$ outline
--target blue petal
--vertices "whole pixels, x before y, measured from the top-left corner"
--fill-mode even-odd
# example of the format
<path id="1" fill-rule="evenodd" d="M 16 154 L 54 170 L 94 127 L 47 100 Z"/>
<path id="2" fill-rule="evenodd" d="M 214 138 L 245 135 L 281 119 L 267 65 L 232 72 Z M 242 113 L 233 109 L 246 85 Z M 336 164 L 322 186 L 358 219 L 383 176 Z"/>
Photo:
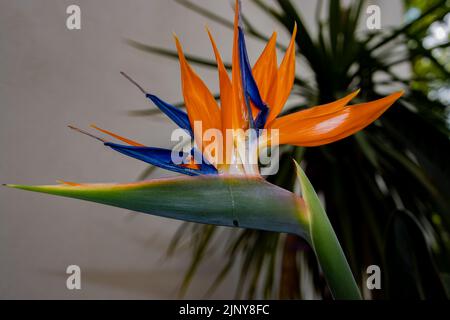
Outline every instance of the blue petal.
<path id="1" fill-rule="evenodd" d="M 257 119 L 259 121 L 255 121 L 255 125 L 257 129 L 264 128 L 265 122 L 267 118 L 268 110 L 267 106 L 262 99 L 258 88 L 255 80 L 253 76 L 251 67 L 249 62 L 243 30 L 239 26 L 239 44 L 240 58 L 241 74 L 244 92 L 245 96 L 250 98 L 254 105 L 260 110 L 260 114 L 258 114 Z"/>
<path id="2" fill-rule="evenodd" d="M 179 173 L 194 176 L 206 174 L 217 174 L 217 169 L 212 165 L 203 160 L 199 170 L 184 167 L 180 165 L 173 163 L 172 158 L 172 150 L 152 147 L 142 147 L 128 146 L 107 142 L 105 145 L 123 154 L 145 162 L 167 170 L 173 171 Z M 184 160 L 190 154 L 185 153 L 181 155 Z"/>
<path id="3" fill-rule="evenodd" d="M 195 158 L 193 159 L 201 159 L 200 170 L 206 174 L 217 174 L 218 172 L 214 165 L 210 164 L 200 151 L 194 148 L 191 151 L 191 156 Z"/>
<path id="4" fill-rule="evenodd" d="M 267 108 L 263 110 L 259 111 L 256 118 L 254 122 L 254 125 L 256 129 L 264 129 L 267 119 L 269 113 L 269 109 Z"/>
<path id="5" fill-rule="evenodd" d="M 193 132 L 187 113 L 172 105 L 162 100 L 156 96 L 151 94 L 146 94 L 146 97 L 149 99 L 164 113 L 181 128 L 187 130 L 193 138 Z"/>

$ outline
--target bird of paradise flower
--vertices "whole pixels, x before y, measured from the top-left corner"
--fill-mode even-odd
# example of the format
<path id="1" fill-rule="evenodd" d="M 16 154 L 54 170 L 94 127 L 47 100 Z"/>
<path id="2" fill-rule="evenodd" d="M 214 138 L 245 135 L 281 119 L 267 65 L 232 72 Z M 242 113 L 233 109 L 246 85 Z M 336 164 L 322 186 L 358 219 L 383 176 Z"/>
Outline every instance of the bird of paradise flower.
<path id="1" fill-rule="evenodd" d="M 240 14 L 241 7 L 240 2 L 236 0 L 231 79 L 225 67 L 211 33 L 207 30 L 217 62 L 220 86 L 220 106 L 205 84 L 188 63 L 177 36 L 175 41 L 180 61 L 182 88 L 187 113 L 171 105 L 145 90 L 127 74 L 121 73 L 138 87 L 156 106 L 189 135 L 196 145 L 191 151 L 183 154 L 184 163 L 174 163 L 171 150 L 149 147 L 96 126 L 94 128 L 124 143 L 117 144 L 74 127 L 71 128 L 92 136 L 118 152 L 168 170 L 194 177 L 179 177 L 124 184 L 83 184 L 63 181 L 60 185 L 42 186 L 6 185 L 15 188 L 80 199 L 186 221 L 298 234 L 309 242 L 316 254 L 334 297 L 341 299 L 360 299 L 360 293 L 339 243 L 328 219 L 312 186 L 297 164 L 297 172 L 302 191 L 302 197 L 266 182 L 259 173 L 257 166 L 249 166 L 240 154 L 243 146 L 251 145 L 257 150 L 280 144 L 288 144 L 307 147 L 327 144 L 347 137 L 361 130 L 379 118 L 403 93 L 397 92 L 379 100 L 349 106 L 350 101 L 358 94 L 358 90 L 337 101 L 278 117 L 288 98 L 295 79 L 295 39 L 298 27 L 293 26 L 292 38 L 279 67 L 277 61 L 275 32 L 252 69 L 249 61 Z M 201 142 L 204 133 L 211 129 L 231 132 L 231 139 L 223 143 L 221 153 L 227 150 L 224 161 L 218 161 L 205 154 L 205 146 Z M 256 137 L 245 133 L 249 129 L 260 130 Z M 193 130 L 196 122 L 201 122 L 201 130 Z M 200 157 L 201 161 L 192 161 Z"/>

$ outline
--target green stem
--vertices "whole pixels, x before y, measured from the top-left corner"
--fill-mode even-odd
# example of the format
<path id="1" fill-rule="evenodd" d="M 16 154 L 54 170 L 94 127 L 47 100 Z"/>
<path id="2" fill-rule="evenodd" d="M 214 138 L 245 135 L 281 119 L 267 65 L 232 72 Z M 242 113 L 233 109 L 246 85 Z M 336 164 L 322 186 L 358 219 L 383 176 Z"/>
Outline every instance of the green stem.
<path id="1" fill-rule="evenodd" d="M 301 185 L 303 197 L 305 201 L 308 213 L 308 217 L 310 238 L 309 240 L 315 252 L 328 284 L 331 292 L 334 298 L 340 300 L 360 300 L 362 297 L 340 244 L 329 220 L 312 185 L 299 165 L 296 162 L 298 177 Z"/>

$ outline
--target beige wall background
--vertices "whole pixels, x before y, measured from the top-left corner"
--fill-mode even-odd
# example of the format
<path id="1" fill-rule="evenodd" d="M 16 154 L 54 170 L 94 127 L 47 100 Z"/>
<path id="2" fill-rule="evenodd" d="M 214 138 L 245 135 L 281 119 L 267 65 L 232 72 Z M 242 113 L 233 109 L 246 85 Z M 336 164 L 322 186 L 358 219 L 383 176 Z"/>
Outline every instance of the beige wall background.
<path id="1" fill-rule="evenodd" d="M 99 1 L 23 0 L 14 1 L 0 0 L 0 183 L 49 184 L 58 179 L 82 182 L 123 182 L 135 180 L 146 165 L 105 148 L 98 142 L 71 131 L 65 127 L 70 123 L 86 129 L 92 122 L 149 145 L 167 147 L 173 125 L 165 117 L 139 118 L 128 116 L 127 110 L 153 108 L 140 93 L 118 74 L 122 69 L 134 76 L 151 92 L 170 102 L 180 102 L 181 96 L 178 65 L 176 61 L 141 52 L 127 45 L 123 40 L 128 38 L 173 49 L 172 32 L 176 32 L 184 45 L 185 51 L 212 58 L 212 51 L 204 27 L 207 22 L 215 36 L 225 60 L 230 61 L 232 37 L 231 31 L 186 9 L 170 0 L 103 0 Z M 17 299 L 56 298 L 153 299 L 176 298 L 179 285 L 190 258 L 188 250 L 180 251 L 176 257 L 167 259 L 165 252 L 179 222 L 90 203 L 0 188 L 0 298 Z M 220 252 L 210 251 L 208 261 L 201 267 L 186 297 L 201 298 L 224 261 Z M 286 32 L 250 3 L 244 0 L 245 13 L 264 31 L 279 30 L 280 40 L 286 44 L 288 37 Z M 400 23 L 401 1 L 378 1 L 383 10 L 383 26 Z M 73 263 L 82 268 L 82 290 L 70 291 L 65 288 L 65 268 Z M 77 31 L 66 30 L 66 7 L 75 3 L 81 7 L 82 30 Z M 196 1 L 225 17 L 233 18 L 229 0 Z M 233 298 L 237 276 L 234 272 L 212 298 Z M 314 19 L 315 1 L 295 0 L 307 22 Z M 215 71 L 195 68 L 215 93 L 218 85 Z M 248 43 L 250 56 L 254 61 L 264 44 L 250 39 Z M 301 64 L 297 71 L 307 76 Z M 158 171 L 152 177 L 168 174 Z"/>

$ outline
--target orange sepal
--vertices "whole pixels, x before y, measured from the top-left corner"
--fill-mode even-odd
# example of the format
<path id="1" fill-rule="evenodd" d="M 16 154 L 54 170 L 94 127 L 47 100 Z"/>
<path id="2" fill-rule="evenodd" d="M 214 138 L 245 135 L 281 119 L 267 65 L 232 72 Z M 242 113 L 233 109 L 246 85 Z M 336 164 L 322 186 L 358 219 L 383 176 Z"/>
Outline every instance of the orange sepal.
<path id="1" fill-rule="evenodd" d="M 217 64 L 219 77 L 220 91 L 221 106 L 222 126 L 223 131 L 233 128 L 232 125 L 233 101 L 234 103 L 231 81 L 229 77 L 220 54 L 213 37 L 208 28 L 207 27 L 207 32 L 211 42 L 215 56 Z"/>
<path id="2" fill-rule="evenodd" d="M 278 71 L 277 59 L 276 46 L 277 34 L 274 32 L 269 41 L 260 56 L 253 68 L 253 75 L 256 82 L 262 99 L 267 103 L 269 107 L 276 103 L 274 99 L 275 95 L 269 95 L 270 92 L 275 92 L 276 88 Z M 254 115 L 256 115 L 258 110 L 254 106 L 253 109 Z"/>
<path id="3" fill-rule="evenodd" d="M 273 101 L 272 105 L 269 104 L 270 110 L 267 121 L 268 124 L 278 116 L 286 102 L 291 92 L 294 83 L 295 77 L 295 68 L 296 60 L 295 47 L 295 43 L 297 31 L 297 24 L 295 24 L 290 43 L 287 49 L 284 57 L 277 74 L 277 81 L 276 90 L 270 92 L 274 96 L 270 96 L 266 99 L 269 101 Z"/>
<path id="4" fill-rule="evenodd" d="M 222 126 L 221 121 L 221 116 L 219 107 L 214 97 L 199 76 L 195 73 L 188 63 L 185 57 L 180 43 L 177 37 L 174 36 L 179 57 L 181 71 L 182 87 L 183 95 L 189 118 L 192 127 L 195 132 L 195 122 L 198 121 L 202 123 L 202 137 L 206 130 L 213 129 L 221 130 Z M 195 138 L 198 143 L 201 138 L 197 136 Z"/>
<path id="5" fill-rule="evenodd" d="M 319 117 L 324 115 L 333 113 L 342 109 L 361 91 L 358 90 L 338 100 L 323 105 L 317 106 L 286 115 L 275 119 L 272 123 L 268 125 L 269 128 L 274 127 L 279 128 L 283 128 L 286 126 L 292 126 L 292 124 L 296 123 L 305 119 L 309 119 L 315 117 Z"/>
<path id="6" fill-rule="evenodd" d="M 124 137 L 118 135 L 110 131 L 100 128 L 93 124 L 92 123 L 91 127 L 99 131 L 111 136 L 115 138 L 132 146 L 142 147 L 144 145 Z"/>
<path id="7" fill-rule="evenodd" d="M 232 84 L 219 52 L 213 37 L 207 27 L 207 31 L 213 48 L 216 60 L 218 67 L 220 90 L 221 108 L 222 126 L 223 142 L 223 153 L 225 156 L 225 163 L 231 163 L 231 152 L 228 150 L 231 150 L 233 141 L 227 138 L 227 129 L 234 129 L 233 123 L 238 121 L 232 119 L 238 119 L 241 115 L 240 111 L 235 106 L 235 100 L 233 94 L 233 89 Z"/>
<path id="8" fill-rule="evenodd" d="M 232 84 L 234 103 L 235 112 L 233 115 L 233 129 L 247 129 L 248 125 L 248 121 L 249 117 L 243 93 L 243 87 L 242 83 L 240 62 L 239 55 L 239 17 L 240 11 L 239 0 L 236 0 L 235 5 L 234 32 L 233 48 L 232 59 Z"/>
<path id="9" fill-rule="evenodd" d="M 397 100 L 403 95 L 403 91 L 400 91 L 378 100 L 346 107 L 331 113 L 326 113 L 323 108 L 317 115 L 311 115 L 303 118 L 299 117 L 294 121 L 284 122 L 281 127 L 279 121 L 285 117 L 283 117 L 274 121 L 270 128 L 274 129 L 278 129 L 278 134 L 279 144 L 289 144 L 308 147 L 328 144 L 347 137 L 365 128 L 377 119 Z"/>

